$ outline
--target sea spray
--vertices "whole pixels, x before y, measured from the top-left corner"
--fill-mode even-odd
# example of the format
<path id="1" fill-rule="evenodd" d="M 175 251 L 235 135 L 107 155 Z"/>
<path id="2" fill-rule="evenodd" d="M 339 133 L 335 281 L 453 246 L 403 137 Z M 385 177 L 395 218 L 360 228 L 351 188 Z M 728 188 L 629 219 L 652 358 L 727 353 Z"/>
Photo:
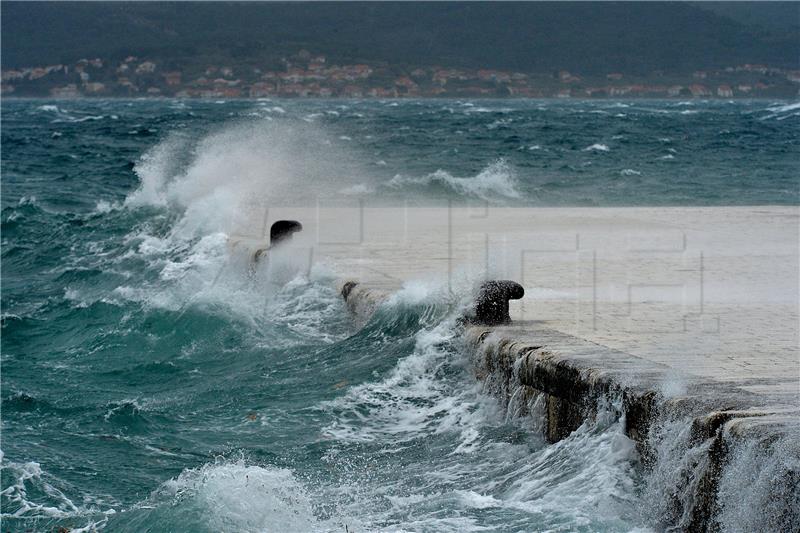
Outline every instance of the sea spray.
<path id="1" fill-rule="evenodd" d="M 551 433 L 550 425 L 564 426 L 572 422 L 572 414 L 562 419 L 559 410 L 566 399 L 553 396 L 524 384 L 519 372 L 523 364 L 530 365 L 525 355 L 514 358 L 514 354 L 527 354 L 524 343 L 521 348 L 512 341 L 476 328 L 469 333 L 474 336 L 466 350 L 472 354 L 471 367 L 482 384 L 481 391 L 498 399 L 505 411 L 507 420 L 522 419 L 528 428 L 550 438 L 557 434 L 555 446 L 577 438 L 587 424 L 596 424 L 609 417 L 621 420 L 620 432 L 631 451 L 628 461 L 636 473 L 631 498 L 639 504 L 638 520 L 659 530 L 682 531 L 706 530 L 747 531 L 768 523 L 774 531 L 793 531 L 796 527 L 799 491 L 796 444 L 789 436 L 776 440 L 774 436 L 753 441 L 741 437 L 735 414 L 715 413 L 699 417 L 686 410 L 686 376 L 674 371 L 667 374 L 659 392 L 654 396 L 652 405 L 643 412 L 641 405 L 633 406 L 627 393 L 599 390 L 599 396 L 586 395 L 581 406 L 570 406 L 583 422 L 574 429 Z M 631 409 L 639 421 L 628 427 L 627 414 Z M 759 419 L 755 418 L 756 427 L 747 431 L 758 431 Z M 547 352 L 537 355 L 547 360 Z M 541 348 L 533 348 L 531 353 L 537 353 Z M 749 500 L 760 502 L 754 507 Z"/>
<path id="2" fill-rule="evenodd" d="M 675 413 L 669 414 L 666 408 L 663 415 L 654 421 L 648 441 L 650 455 L 642 489 L 642 499 L 647 505 L 641 519 L 661 529 L 680 531 L 704 529 L 734 532 L 761 530 L 786 532 L 797 530 L 800 505 L 800 464 L 797 459 L 797 440 L 788 435 L 766 439 L 743 439 L 730 429 L 738 424 L 735 418 L 709 435 L 699 426 L 708 422 Z"/>
<path id="3" fill-rule="evenodd" d="M 648 443 L 651 459 L 645 479 L 642 499 L 648 505 L 643 513 L 643 519 L 662 528 L 675 528 L 679 530 L 689 528 L 696 518 L 696 513 L 701 513 L 704 503 L 697 500 L 700 495 L 699 487 L 710 468 L 709 451 L 713 443 L 713 439 L 698 439 L 693 435 L 691 419 L 679 416 L 655 422 L 654 426 L 650 428 Z"/>
<path id="4" fill-rule="evenodd" d="M 253 223 L 259 223 L 264 210 L 280 205 L 311 205 L 320 197 L 332 196 L 346 184 L 358 185 L 364 175 L 357 156 L 339 143 L 332 143 L 325 130 L 289 119 L 275 123 L 248 121 L 223 127 L 198 138 L 188 138 L 185 133 L 172 134 L 142 156 L 135 169 L 141 181 L 140 187 L 127 197 L 126 204 L 130 206 L 152 205 L 157 206 L 171 205 L 183 210 L 183 216 L 173 231 L 187 237 L 219 230 L 227 234 L 254 233 Z"/>
<path id="5" fill-rule="evenodd" d="M 723 434 L 727 451 L 718 486 L 719 511 L 715 521 L 722 531 L 734 533 L 762 530 L 785 532 L 800 530 L 800 447 L 797 435 L 786 435 L 776 440 L 741 439 L 726 428 Z"/>
<path id="6" fill-rule="evenodd" d="M 338 523 L 326 523 L 316 518 L 312 498 L 289 469 L 248 464 L 244 459 L 220 459 L 197 468 L 184 470 L 180 475 L 164 483 L 143 502 L 114 524 L 118 526 L 141 529 L 178 527 L 198 530 L 237 531 L 270 531 L 277 530 L 289 532 L 338 531 L 344 526 Z"/>

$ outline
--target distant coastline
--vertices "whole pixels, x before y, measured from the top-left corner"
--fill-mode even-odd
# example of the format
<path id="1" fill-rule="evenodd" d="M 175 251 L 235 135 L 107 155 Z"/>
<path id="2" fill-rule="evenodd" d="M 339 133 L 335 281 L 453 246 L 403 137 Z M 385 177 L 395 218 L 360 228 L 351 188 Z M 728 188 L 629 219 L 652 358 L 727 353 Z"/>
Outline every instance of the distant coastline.
<path id="1" fill-rule="evenodd" d="M 60 96 L 45 95 L 39 96 L 3 95 L 2 100 L 9 101 L 120 101 L 166 101 L 170 100 L 206 102 L 221 101 L 240 101 L 245 102 L 297 100 L 318 101 L 326 100 L 335 101 L 401 101 L 428 100 L 455 101 L 463 99 L 474 100 L 497 101 L 507 100 L 511 101 L 518 100 L 566 102 L 571 101 L 579 102 L 592 101 L 665 101 L 685 102 L 694 100 L 701 101 L 727 101 L 734 100 L 746 102 L 799 101 L 800 95 L 790 96 L 756 96 L 746 97 L 742 96 L 727 98 L 711 96 L 703 98 L 697 97 L 682 98 L 678 97 L 638 96 L 561 98 L 552 96 L 534 97 L 512 96 L 470 96 L 466 95 L 454 96 L 424 96 L 410 97 L 406 96 L 390 97 L 357 97 L 337 96 L 317 97 L 313 96 L 299 97 L 278 96 L 264 97 L 251 97 L 247 96 L 214 98 L 210 97 L 158 96 Z"/>
<path id="2" fill-rule="evenodd" d="M 78 60 L 74 63 L 2 69 L 2 97 L 90 98 L 99 97 L 154 98 L 167 97 L 213 99 L 266 98 L 507 98 L 603 99 L 677 98 L 796 98 L 800 93 L 800 71 L 757 64 L 734 65 L 723 68 L 680 73 L 655 72 L 647 76 L 633 75 L 622 72 L 586 75 L 561 69 L 548 73 L 535 73 L 484 68 L 475 69 L 442 67 L 405 67 L 382 64 L 332 64 L 325 55 L 317 55 L 301 50 L 284 60 L 283 67 L 265 70 L 250 66 L 233 67 L 216 64 L 185 70 L 132 55 L 116 62 L 98 58 Z"/>

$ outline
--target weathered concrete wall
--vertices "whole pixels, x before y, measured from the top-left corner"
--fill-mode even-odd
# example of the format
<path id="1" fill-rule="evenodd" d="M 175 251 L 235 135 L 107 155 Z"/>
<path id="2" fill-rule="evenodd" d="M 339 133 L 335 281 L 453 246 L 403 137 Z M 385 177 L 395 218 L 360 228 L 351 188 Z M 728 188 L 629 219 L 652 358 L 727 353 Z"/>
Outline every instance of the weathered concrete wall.
<path id="1" fill-rule="evenodd" d="M 507 405 L 510 392 L 520 387 L 543 394 L 545 398 L 545 435 L 550 442 L 555 442 L 567 436 L 589 418 L 594 416 L 598 401 L 604 398 L 622 398 L 626 417 L 626 433 L 643 448 L 647 441 L 647 432 L 654 410 L 655 393 L 635 386 L 623 386 L 612 378 L 610 374 L 589 367 L 583 368 L 560 357 L 545 345 L 547 338 L 542 338 L 543 343 L 536 343 L 500 338 L 489 328 L 474 326 L 467 329 L 465 338 L 472 355 L 473 366 L 479 379 L 495 382 L 502 381 L 495 392 Z M 559 336 L 554 332 L 550 332 L 550 336 Z"/>
<path id="2" fill-rule="evenodd" d="M 671 502 L 671 524 L 687 531 L 719 530 L 718 518 L 722 505 L 719 495 L 719 485 L 726 468 L 734 459 L 731 454 L 732 446 L 738 441 L 753 442 L 767 456 L 775 442 L 794 441 L 793 433 L 797 428 L 797 411 L 789 408 L 779 416 L 763 397 L 729 385 L 703 381 L 691 384 L 684 396 L 668 398 L 660 391 L 660 385 L 669 373 L 669 368 L 529 323 L 490 328 L 477 326 L 467 329 L 465 337 L 478 378 L 493 384 L 488 390 L 496 395 L 507 405 L 513 392 L 522 387 L 525 395 L 544 394 L 544 434 L 551 443 L 566 437 L 588 419 L 594 417 L 602 401 L 617 399 L 625 419 L 625 432 L 636 444 L 646 468 L 652 468 L 658 459 L 649 433 L 664 420 L 682 417 L 691 428 L 686 448 L 702 449 L 703 455 L 692 475 L 683 480 L 685 485 L 674 487 L 685 495 Z M 800 507 L 796 507 L 791 517 L 793 502 L 788 498 L 773 519 L 783 526 L 775 531 L 791 531 L 800 518 Z M 800 472 L 788 468 L 776 473 L 776 482 L 790 488 L 787 498 L 800 497 Z M 743 428 L 749 428 L 749 435 L 743 437 Z"/>

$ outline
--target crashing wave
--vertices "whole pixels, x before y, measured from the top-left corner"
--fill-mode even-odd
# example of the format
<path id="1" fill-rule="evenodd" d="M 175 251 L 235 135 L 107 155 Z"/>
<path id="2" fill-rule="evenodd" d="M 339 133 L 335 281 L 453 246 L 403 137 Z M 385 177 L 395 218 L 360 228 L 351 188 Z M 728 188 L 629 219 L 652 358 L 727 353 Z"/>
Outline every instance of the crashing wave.
<path id="1" fill-rule="evenodd" d="M 610 149 L 607 145 L 599 143 L 595 143 L 583 149 L 583 151 L 593 151 L 606 152 L 610 151 Z"/>
<path id="2" fill-rule="evenodd" d="M 406 177 L 398 174 L 388 182 L 387 186 L 394 189 L 402 189 L 426 186 L 438 185 L 443 187 L 447 190 L 462 195 L 486 200 L 507 199 L 517 199 L 522 197 L 513 168 L 503 159 L 499 159 L 488 166 L 476 175 L 471 177 L 461 177 L 455 176 L 443 170 L 439 170 L 421 177 Z"/>

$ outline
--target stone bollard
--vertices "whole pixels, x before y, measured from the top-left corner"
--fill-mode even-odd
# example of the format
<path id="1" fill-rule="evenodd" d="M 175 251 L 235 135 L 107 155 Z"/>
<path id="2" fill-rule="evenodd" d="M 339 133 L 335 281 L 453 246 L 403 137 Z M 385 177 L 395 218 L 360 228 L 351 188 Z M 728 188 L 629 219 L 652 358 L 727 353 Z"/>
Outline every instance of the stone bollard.
<path id="1" fill-rule="evenodd" d="M 352 281 L 348 281 L 342 286 L 341 293 L 341 294 L 344 300 L 347 301 L 351 291 L 357 284 L 357 282 Z"/>
<path id="2" fill-rule="evenodd" d="M 524 295 L 524 288 L 519 284 L 513 281 L 507 280 L 494 280 L 483 283 L 479 290 L 476 302 L 474 315 L 470 321 L 477 324 L 490 325 L 506 324 L 511 321 L 509 313 L 509 299 L 521 299 Z"/>
<path id="3" fill-rule="evenodd" d="M 301 223 L 293 220 L 279 220 L 272 224 L 270 231 L 270 246 L 272 247 L 279 243 L 290 240 L 294 233 L 301 231 L 303 228 Z"/>
<path id="4" fill-rule="evenodd" d="M 274 247 L 278 244 L 290 241 L 295 233 L 302 230 L 302 224 L 296 221 L 290 220 L 278 220 L 270 227 L 270 245 L 266 248 L 260 248 L 255 251 L 252 258 L 252 263 L 257 263 L 264 254 L 270 249 Z"/>

